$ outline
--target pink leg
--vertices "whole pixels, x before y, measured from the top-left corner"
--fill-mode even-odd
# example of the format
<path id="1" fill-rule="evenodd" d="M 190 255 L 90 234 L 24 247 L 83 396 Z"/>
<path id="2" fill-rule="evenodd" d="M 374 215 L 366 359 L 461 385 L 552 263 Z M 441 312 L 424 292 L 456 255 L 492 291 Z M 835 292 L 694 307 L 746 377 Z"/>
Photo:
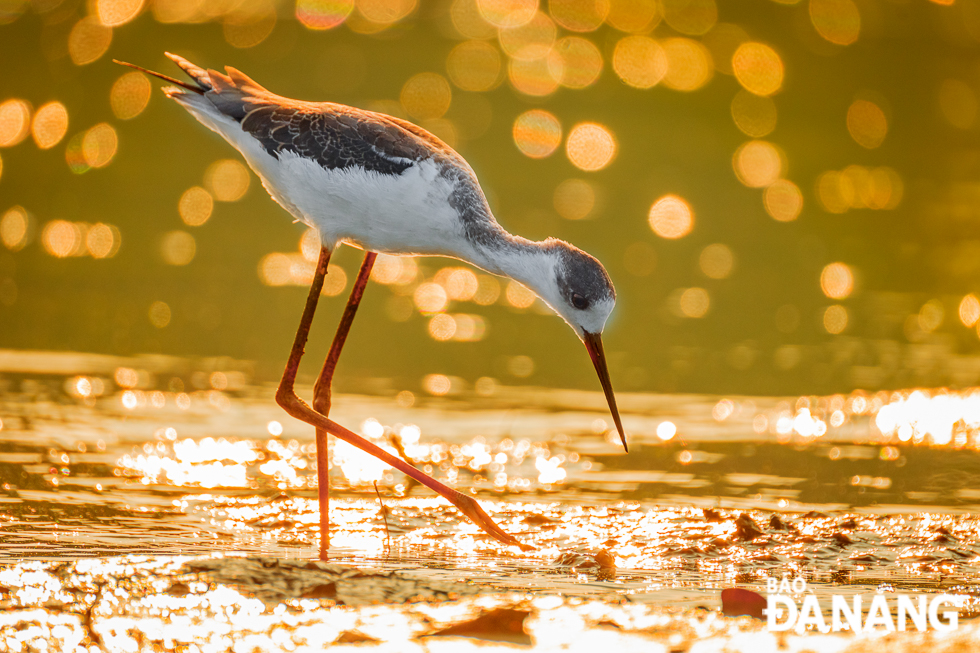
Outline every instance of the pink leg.
<path id="1" fill-rule="evenodd" d="M 284 372 L 276 396 L 277 403 L 290 415 L 340 439 L 378 458 L 444 497 L 483 530 L 502 543 L 528 548 L 498 526 L 483 510 L 475 499 L 443 484 L 414 467 L 317 412 L 296 395 L 294 388 L 295 379 L 305 348 L 330 256 L 330 251 L 323 247 L 316 269 L 313 282 Z M 326 448 L 321 449 L 318 439 L 318 476 L 327 472 Z M 321 512 L 321 532 L 325 529 L 326 522 Z M 325 483 L 321 483 L 321 501 L 324 494 Z M 326 552 L 322 548 L 321 557 Z"/>
<path id="2" fill-rule="evenodd" d="M 325 417 L 329 416 L 331 404 L 331 391 L 332 379 L 337 363 L 365 289 L 377 254 L 373 252 L 367 252 L 355 282 L 330 349 L 314 388 L 313 409 Z M 321 546 L 321 557 L 326 560 L 326 552 L 329 546 L 329 491 L 328 432 L 321 428 L 316 428 L 318 491 L 320 518 Z"/>

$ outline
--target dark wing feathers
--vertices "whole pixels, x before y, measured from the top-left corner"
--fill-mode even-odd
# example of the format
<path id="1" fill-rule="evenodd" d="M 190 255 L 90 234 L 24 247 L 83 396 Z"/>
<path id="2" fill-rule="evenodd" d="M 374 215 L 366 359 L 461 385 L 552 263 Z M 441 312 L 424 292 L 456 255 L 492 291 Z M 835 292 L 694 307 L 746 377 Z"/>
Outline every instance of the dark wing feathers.
<path id="1" fill-rule="evenodd" d="M 412 124 L 384 115 L 330 103 L 314 103 L 292 100 L 275 95 L 238 70 L 227 66 L 226 73 L 203 69 L 176 55 L 167 53 L 168 57 L 184 70 L 204 91 L 204 95 L 218 111 L 240 123 L 243 130 L 258 140 L 269 154 L 278 157 L 287 152 L 313 160 L 327 169 L 358 167 L 383 174 L 398 175 L 418 161 L 435 156 L 442 158 L 459 158 L 448 146 L 431 134 Z"/>
<path id="2" fill-rule="evenodd" d="M 185 59 L 177 55 L 168 52 L 164 54 L 175 63 L 190 77 L 200 86 L 206 90 L 212 90 L 212 84 L 207 72 Z"/>
<path id="3" fill-rule="evenodd" d="M 266 151 L 278 157 L 287 152 L 315 161 L 323 167 L 329 169 L 356 167 L 384 174 L 398 175 L 414 163 L 426 157 L 424 150 L 395 137 L 386 129 L 364 116 L 353 116 L 348 113 L 356 110 L 334 105 L 320 105 L 253 97 L 242 102 L 246 107 L 253 106 L 240 120 L 241 128 L 258 140 Z M 233 117 L 237 112 L 223 112 Z"/>

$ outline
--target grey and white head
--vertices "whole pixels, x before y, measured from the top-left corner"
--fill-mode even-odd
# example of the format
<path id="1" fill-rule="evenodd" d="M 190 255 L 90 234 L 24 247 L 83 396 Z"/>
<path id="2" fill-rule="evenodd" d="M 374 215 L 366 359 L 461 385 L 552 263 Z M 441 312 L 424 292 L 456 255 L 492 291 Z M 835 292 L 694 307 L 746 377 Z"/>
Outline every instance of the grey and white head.
<path id="1" fill-rule="evenodd" d="M 614 286 L 606 270 L 596 258 L 566 242 L 550 238 L 543 248 L 552 263 L 553 276 L 541 282 L 536 289 L 542 297 L 576 332 L 585 344 L 597 373 L 624 447 L 627 447 L 626 438 L 614 396 L 602 345 L 601 336 L 607 320 L 615 305 L 616 295 Z"/>
<path id="2" fill-rule="evenodd" d="M 554 262 L 554 280 L 557 297 L 553 307 L 584 340 L 586 334 L 601 334 L 607 320 L 615 305 L 616 297 L 615 289 L 609 275 L 599 261 L 587 253 L 563 241 L 553 240 L 550 248 Z"/>

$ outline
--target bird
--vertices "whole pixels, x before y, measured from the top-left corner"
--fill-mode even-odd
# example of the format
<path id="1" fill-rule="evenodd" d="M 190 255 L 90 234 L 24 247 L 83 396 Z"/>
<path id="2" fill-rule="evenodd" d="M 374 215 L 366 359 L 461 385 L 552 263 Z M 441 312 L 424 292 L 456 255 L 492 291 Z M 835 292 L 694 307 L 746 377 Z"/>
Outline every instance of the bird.
<path id="1" fill-rule="evenodd" d="M 441 494 L 491 536 L 504 543 L 528 548 L 495 524 L 471 496 L 460 493 L 329 419 L 331 378 L 378 253 L 403 256 L 438 256 L 459 259 L 487 272 L 512 279 L 529 288 L 571 326 L 588 350 L 625 451 L 628 447 L 600 336 L 616 302 L 616 291 L 608 273 L 596 258 L 556 237 L 537 242 L 509 233 L 497 222 L 473 169 L 461 155 L 433 134 L 406 120 L 337 103 L 299 101 L 274 94 L 235 68 L 204 69 L 175 54 L 165 53 L 191 80 L 186 82 L 130 63 L 115 61 L 171 83 L 162 91 L 241 153 L 273 199 L 298 221 L 316 230 L 322 247 L 307 302 L 276 397 L 287 413 L 316 427 L 321 543 L 324 558 L 329 535 L 326 441 L 328 432 L 378 457 Z M 366 252 L 331 348 L 314 388 L 312 408 L 295 394 L 294 383 L 332 251 L 343 243 Z"/>

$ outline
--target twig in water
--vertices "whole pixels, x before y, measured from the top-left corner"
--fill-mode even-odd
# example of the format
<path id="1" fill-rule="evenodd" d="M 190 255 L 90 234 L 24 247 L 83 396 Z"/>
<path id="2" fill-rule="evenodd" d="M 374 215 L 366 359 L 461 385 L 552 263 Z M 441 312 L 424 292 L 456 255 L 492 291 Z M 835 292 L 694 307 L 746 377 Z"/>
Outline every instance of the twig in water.
<path id="1" fill-rule="evenodd" d="M 386 534 L 386 552 L 390 552 L 390 531 L 388 525 L 387 509 L 384 504 L 377 485 L 376 480 L 373 484 L 380 504 L 385 526 Z"/>
<path id="2" fill-rule="evenodd" d="M 94 624 L 94 611 L 102 596 L 103 591 L 107 583 L 103 582 L 97 584 L 98 590 L 95 597 L 90 606 L 86 610 L 84 614 L 83 624 L 90 639 L 94 643 L 103 651 L 107 650 L 101 636 L 95 631 Z"/>
<path id="3" fill-rule="evenodd" d="M 399 434 L 393 432 L 388 435 L 388 440 L 394 447 L 401 458 L 413 466 L 419 468 L 422 466 L 419 462 L 408 456 L 405 450 L 403 442 Z M 419 484 L 414 478 L 406 477 L 404 495 L 406 495 L 411 491 L 412 487 Z"/>

